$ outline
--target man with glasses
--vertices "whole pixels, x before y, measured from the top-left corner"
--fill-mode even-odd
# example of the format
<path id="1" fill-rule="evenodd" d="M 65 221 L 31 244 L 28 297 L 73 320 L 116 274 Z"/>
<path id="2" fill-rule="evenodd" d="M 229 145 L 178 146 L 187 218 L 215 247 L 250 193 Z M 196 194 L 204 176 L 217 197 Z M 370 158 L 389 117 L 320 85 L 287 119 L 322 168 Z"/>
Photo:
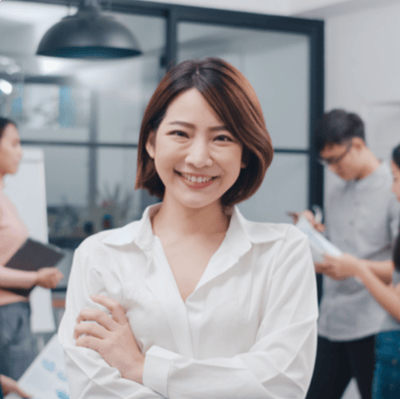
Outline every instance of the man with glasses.
<path id="1" fill-rule="evenodd" d="M 325 202 L 325 225 L 315 222 L 311 216 L 311 212 L 307 211 L 308 216 L 319 231 L 325 230 L 326 237 L 341 250 L 361 258 L 375 260 L 386 260 L 391 258 L 391 248 L 399 227 L 400 213 L 399 205 L 391 191 L 391 176 L 389 164 L 379 161 L 366 145 L 363 122 L 357 115 L 340 110 L 333 110 L 322 117 L 315 130 L 314 143 L 320 157 L 320 162 L 332 172 L 341 178 L 327 194 Z M 340 399 L 351 378 L 355 377 L 362 399 L 371 399 L 371 387 L 375 361 L 374 354 L 374 337 L 381 329 L 385 312 L 358 280 L 342 275 L 333 266 L 323 263 L 315 263 L 316 273 L 323 273 L 323 287 L 318 328 L 318 347 L 315 368 L 307 399 Z M 375 267 L 374 272 L 387 282 L 391 279 L 392 269 Z"/>

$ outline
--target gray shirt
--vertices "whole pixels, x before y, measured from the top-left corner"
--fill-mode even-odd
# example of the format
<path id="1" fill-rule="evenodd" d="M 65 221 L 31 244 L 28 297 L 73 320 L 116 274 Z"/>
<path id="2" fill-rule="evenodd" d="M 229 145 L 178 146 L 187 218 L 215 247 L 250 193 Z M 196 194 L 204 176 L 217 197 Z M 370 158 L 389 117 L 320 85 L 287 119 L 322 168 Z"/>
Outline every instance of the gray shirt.
<path id="1" fill-rule="evenodd" d="M 392 177 L 388 163 L 382 163 L 374 173 L 361 180 L 348 182 L 342 181 L 330 192 L 326 201 L 325 213 L 326 233 L 329 240 L 345 253 L 349 253 L 360 258 L 374 260 L 384 260 L 391 259 L 394 241 L 398 233 L 400 218 L 400 206 L 391 190 Z M 323 295 L 321 303 L 318 330 L 319 335 L 334 341 L 344 341 L 358 339 L 381 332 L 387 314 L 369 293 L 362 283 L 353 278 L 337 281 L 324 275 L 323 280 Z"/>

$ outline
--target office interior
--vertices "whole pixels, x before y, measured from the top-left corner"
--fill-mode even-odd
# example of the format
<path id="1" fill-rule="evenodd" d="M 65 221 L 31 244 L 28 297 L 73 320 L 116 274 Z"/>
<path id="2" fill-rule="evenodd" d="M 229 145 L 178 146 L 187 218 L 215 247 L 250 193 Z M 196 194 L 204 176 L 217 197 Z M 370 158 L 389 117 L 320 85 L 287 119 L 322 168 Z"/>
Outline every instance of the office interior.
<path id="1" fill-rule="evenodd" d="M 66 277 L 53 292 L 53 306 L 57 325 L 61 317 L 70 266 L 75 248 L 90 234 L 111 227 L 118 227 L 139 218 L 145 207 L 158 201 L 143 191 L 134 189 L 137 145 L 142 114 L 153 91 L 170 66 L 186 59 L 218 56 L 233 64 L 248 77 L 260 99 L 275 149 L 275 158 L 262 186 L 256 195 L 238 206 L 247 218 L 260 221 L 290 222 L 287 211 L 301 211 L 315 204 L 323 206 L 324 189 L 335 183 L 335 177 L 323 171 L 317 162 L 311 139 L 314 124 L 326 109 L 343 108 L 360 114 L 365 121 L 368 146 L 381 158 L 387 159 L 391 148 L 398 143 L 397 127 L 400 121 L 400 53 L 398 49 L 400 0 L 246 0 L 172 0 L 168 3 L 159 1 L 107 0 L 101 2 L 102 12 L 113 17 L 132 31 L 143 54 L 134 58 L 102 60 L 68 59 L 39 56 L 35 54 L 41 38 L 48 29 L 62 18 L 75 13 L 79 2 L 62 0 L 35 0 L 25 1 L 1 0 L 0 8 L 0 81 L 12 82 L 12 91 L 0 89 L 0 115 L 16 119 L 24 149 L 41 149 L 44 160 L 48 241 L 62 247 L 67 255 L 60 266 Z"/>

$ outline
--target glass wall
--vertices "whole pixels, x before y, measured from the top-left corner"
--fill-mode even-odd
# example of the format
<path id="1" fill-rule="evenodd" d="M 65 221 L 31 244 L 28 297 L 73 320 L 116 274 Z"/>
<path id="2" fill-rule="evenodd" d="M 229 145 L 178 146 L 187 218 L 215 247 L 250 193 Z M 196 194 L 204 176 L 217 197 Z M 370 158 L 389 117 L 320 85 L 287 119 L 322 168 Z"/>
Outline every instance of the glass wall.
<path id="1" fill-rule="evenodd" d="M 49 240 L 59 245 L 75 247 L 88 234 L 107 228 L 120 226 L 139 217 L 143 207 L 150 202 L 146 195 L 142 205 L 142 190 L 134 190 L 136 173 L 137 145 L 142 115 L 149 99 L 166 70 L 160 61 L 165 54 L 165 19 L 160 17 L 130 15 L 113 13 L 114 17 L 134 32 L 144 55 L 134 59 L 99 61 L 76 61 L 72 63 L 73 85 L 66 85 L 61 78 L 60 83 L 47 83 L 45 78 L 39 83 L 25 83 L 21 92 L 22 111 L 18 119 L 21 138 L 24 146 L 39 146 L 44 150 L 49 232 Z"/>

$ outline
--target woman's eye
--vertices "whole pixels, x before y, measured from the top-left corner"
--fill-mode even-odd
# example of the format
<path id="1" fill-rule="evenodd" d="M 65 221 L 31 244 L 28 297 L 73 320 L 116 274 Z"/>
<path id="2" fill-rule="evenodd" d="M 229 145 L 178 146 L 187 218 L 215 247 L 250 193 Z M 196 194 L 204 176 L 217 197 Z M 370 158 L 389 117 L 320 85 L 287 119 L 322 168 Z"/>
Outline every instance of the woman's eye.
<path id="1" fill-rule="evenodd" d="M 228 142 L 232 142 L 233 140 L 232 138 L 226 135 L 220 135 L 215 138 L 215 140 L 219 141 Z"/>
<path id="2" fill-rule="evenodd" d="M 175 130 L 177 131 L 172 131 L 171 134 L 172 135 L 179 137 L 187 137 L 187 133 L 186 132 Z"/>

